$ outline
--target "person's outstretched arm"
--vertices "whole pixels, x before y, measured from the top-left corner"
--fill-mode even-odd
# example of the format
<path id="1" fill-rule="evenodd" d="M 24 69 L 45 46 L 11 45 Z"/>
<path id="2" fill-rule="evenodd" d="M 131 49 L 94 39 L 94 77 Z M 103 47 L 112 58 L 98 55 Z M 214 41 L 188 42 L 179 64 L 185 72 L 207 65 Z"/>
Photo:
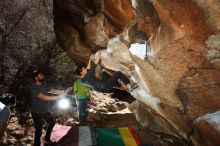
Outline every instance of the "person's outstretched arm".
<path id="1" fill-rule="evenodd" d="M 69 87 L 64 90 L 52 88 L 50 90 L 48 93 L 56 94 L 57 95 L 65 93 L 63 92 L 67 93 L 71 92 L 73 88 L 74 87 Z"/>
<path id="2" fill-rule="evenodd" d="M 91 66 L 91 55 L 89 61 L 87 65 L 87 70 L 90 70 Z"/>
<path id="3" fill-rule="evenodd" d="M 36 96 L 39 98 L 46 101 L 53 101 L 63 98 L 68 94 L 66 93 L 68 92 L 64 91 L 63 92 L 56 96 L 52 96 L 46 95 L 44 93 L 40 93 Z"/>
<path id="4" fill-rule="evenodd" d="M 89 74 L 94 76 L 94 74 L 96 67 L 100 60 L 100 52 L 98 51 L 95 55 L 95 61 L 93 65 L 91 67 L 91 58 L 90 56 L 90 60 L 87 66 L 87 70 L 89 66 L 89 73 L 88 71 Z"/>
<path id="5" fill-rule="evenodd" d="M 101 54 L 99 50 L 95 55 L 95 62 L 93 63 L 98 64 L 100 60 L 100 56 Z"/>

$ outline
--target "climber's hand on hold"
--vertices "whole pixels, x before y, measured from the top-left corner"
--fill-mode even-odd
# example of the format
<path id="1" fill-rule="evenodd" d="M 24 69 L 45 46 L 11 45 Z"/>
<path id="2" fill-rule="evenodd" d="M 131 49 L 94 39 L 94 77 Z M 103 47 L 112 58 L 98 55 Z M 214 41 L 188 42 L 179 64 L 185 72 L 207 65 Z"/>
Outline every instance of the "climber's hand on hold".
<path id="1" fill-rule="evenodd" d="M 99 50 L 95 55 L 95 64 L 98 64 L 100 60 L 101 52 Z"/>

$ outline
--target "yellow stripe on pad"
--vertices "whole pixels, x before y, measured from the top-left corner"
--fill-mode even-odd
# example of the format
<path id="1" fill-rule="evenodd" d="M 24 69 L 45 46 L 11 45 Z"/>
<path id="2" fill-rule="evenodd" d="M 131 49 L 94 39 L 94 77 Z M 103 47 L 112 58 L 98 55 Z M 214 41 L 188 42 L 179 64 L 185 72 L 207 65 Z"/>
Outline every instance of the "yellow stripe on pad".
<path id="1" fill-rule="evenodd" d="M 138 146 L 134 138 L 133 139 L 133 135 L 129 132 L 131 131 L 127 128 L 119 128 L 119 132 L 122 138 L 125 145 L 126 146 Z"/>

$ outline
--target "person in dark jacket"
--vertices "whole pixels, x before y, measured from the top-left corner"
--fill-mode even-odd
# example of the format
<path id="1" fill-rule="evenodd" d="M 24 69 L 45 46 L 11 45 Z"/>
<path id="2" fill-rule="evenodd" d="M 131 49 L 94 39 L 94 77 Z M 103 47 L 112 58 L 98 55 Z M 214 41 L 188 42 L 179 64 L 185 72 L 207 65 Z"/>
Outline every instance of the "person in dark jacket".
<path id="1" fill-rule="evenodd" d="M 53 128 L 55 124 L 55 121 L 49 110 L 49 101 L 52 101 L 60 99 L 66 96 L 67 92 L 71 91 L 68 89 L 65 91 L 61 91 L 60 90 L 59 95 L 54 96 L 54 95 L 49 94 L 49 90 L 45 84 L 43 83 L 44 79 L 44 75 L 41 71 L 37 70 L 33 72 L 33 74 L 35 81 L 31 88 L 31 94 L 32 110 L 31 112 L 34 123 L 35 129 L 34 146 L 40 146 L 40 141 L 42 133 L 43 120 L 45 120 L 46 121 L 48 125 L 45 137 L 45 143 L 48 144 L 52 143 L 52 141 L 50 139 L 51 133 Z"/>
<path id="2" fill-rule="evenodd" d="M 114 73 L 113 76 L 111 76 L 107 78 L 106 76 L 101 79 L 95 77 L 95 70 L 100 59 L 100 52 L 97 52 L 95 56 L 95 61 L 93 65 L 91 67 L 91 56 L 87 66 L 88 67 L 83 66 L 79 66 L 76 70 L 76 73 L 80 76 L 81 80 L 81 82 L 90 88 L 98 92 L 101 92 L 106 93 L 111 92 L 112 88 L 119 82 L 119 83 L 123 83 L 128 90 L 130 90 L 130 82 L 128 78 L 122 73 L 119 71 Z"/>
<path id="3" fill-rule="evenodd" d="M 4 134 L 5 130 L 7 126 L 7 122 L 9 121 L 10 115 L 10 108 L 11 106 L 15 106 L 16 102 L 16 99 L 14 95 L 8 94 L 4 94 L 0 96 L 0 142 Z M 0 144 L 1 146 L 1 141 Z"/>

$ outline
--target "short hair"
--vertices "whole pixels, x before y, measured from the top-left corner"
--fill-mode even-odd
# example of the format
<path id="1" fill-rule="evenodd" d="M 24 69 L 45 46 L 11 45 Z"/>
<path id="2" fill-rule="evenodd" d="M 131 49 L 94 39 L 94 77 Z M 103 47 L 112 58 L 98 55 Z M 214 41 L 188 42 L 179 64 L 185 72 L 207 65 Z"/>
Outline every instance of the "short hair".
<path id="1" fill-rule="evenodd" d="M 86 67 L 85 65 L 80 65 L 76 68 L 75 73 L 76 75 L 80 76 L 83 68 L 87 68 Z"/>
<path id="2" fill-rule="evenodd" d="M 39 75 L 39 74 L 43 72 L 40 70 L 34 70 L 33 73 L 33 77 L 35 77 Z"/>

